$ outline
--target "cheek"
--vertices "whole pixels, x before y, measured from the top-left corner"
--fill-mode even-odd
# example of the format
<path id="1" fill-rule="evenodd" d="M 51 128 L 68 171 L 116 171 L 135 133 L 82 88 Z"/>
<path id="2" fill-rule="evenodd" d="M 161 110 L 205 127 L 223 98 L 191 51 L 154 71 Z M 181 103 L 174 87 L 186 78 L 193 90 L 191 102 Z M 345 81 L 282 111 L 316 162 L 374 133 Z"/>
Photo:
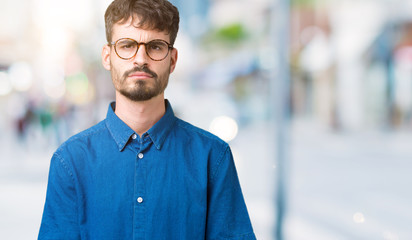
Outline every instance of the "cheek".
<path id="1" fill-rule="evenodd" d="M 170 64 L 166 65 L 164 65 L 161 69 L 160 71 L 159 69 L 159 73 L 164 76 L 164 75 L 168 75 L 166 76 L 170 75 L 170 74 L 172 70 L 172 68 Z"/>
<path id="2" fill-rule="evenodd" d="M 122 81 L 123 71 L 118 67 L 120 66 L 112 65 L 111 66 L 111 75 L 113 83 L 120 83 L 121 79 Z"/>
<path id="3" fill-rule="evenodd" d="M 124 72 L 126 72 L 129 68 L 128 69 L 126 64 L 119 62 L 114 61 L 116 60 L 112 60 L 110 66 L 111 66 L 112 76 L 117 76 L 116 79 L 117 80 L 123 76 Z"/>
<path id="4" fill-rule="evenodd" d="M 161 72 L 163 74 L 170 74 L 173 70 L 173 64 L 172 66 L 171 61 L 168 61 L 163 64 L 162 65 L 160 69 L 159 67 L 159 72 Z"/>

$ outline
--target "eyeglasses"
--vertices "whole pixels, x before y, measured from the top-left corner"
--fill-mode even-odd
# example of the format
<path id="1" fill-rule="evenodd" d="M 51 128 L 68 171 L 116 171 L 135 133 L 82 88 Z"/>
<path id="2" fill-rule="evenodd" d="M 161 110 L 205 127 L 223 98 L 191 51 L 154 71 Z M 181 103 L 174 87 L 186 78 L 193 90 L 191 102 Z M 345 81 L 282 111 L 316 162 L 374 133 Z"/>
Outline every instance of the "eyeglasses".
<path id="1" fill-rule="evenodd" d="M 170 49 L 173 49 L 173 46 L 165 41 L 160 39 L 153 40 L 146 43 L 142 42 L 138 42 L 133 39 L 127 38 L 122 38 L 114 42 L 109 43 L 109 45 L 113 45 L 116 53 L 118 57 L 125 60 L 129 60 L 135 57 L 140 47 L 140 45 L 144 45 L 146 53 L 149 57 L 151 59 L 155 61 L 161 61 L 165 59 L 168 55 Z"/>

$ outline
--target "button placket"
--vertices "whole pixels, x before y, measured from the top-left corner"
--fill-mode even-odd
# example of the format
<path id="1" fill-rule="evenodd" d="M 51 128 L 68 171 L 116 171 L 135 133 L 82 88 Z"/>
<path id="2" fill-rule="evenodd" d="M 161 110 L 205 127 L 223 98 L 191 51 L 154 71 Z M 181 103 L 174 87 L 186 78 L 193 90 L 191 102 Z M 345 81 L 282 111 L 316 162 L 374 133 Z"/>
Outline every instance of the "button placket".
<path id="1" fill-rule="evenodd" d="M 140 146 L 136 149 L 138 154 L 134 156 L 136 157 L 135 164 L 135 169 L 134 204 L 134 224 L 133 229 L 135 235 L 133 239 L 144 239 L 140 237 L 144 236 L 145 225 L 140 223 L 145 222 L 146 216 L 146 210 L 145 206 L 144 199 L 146 195 L 146 161 L 143 161 L 144 154 L 140 151 L 144 150 L 144 144 L 141 138 L 137 136 L 136 140 Z"/>

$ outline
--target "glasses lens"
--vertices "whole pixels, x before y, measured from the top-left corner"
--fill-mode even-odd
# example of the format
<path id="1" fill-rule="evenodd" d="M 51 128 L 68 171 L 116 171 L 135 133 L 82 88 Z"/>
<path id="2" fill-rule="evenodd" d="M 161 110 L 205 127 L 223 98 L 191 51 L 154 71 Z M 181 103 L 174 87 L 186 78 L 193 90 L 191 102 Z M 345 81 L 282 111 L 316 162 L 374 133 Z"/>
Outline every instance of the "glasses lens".
<path id="1" fill-rule="evenodd" d="M 122 58 L 128 59 L 129 58 L 133 57 L 137 51 L 138 45 L 136 41 L 128 39 L 122 39 L 117 42 L 115 46 L 117 54 Z"/>
<path id="2" fill-rule="evenodd" d="M 169 47 L 167 43 L 162 41 L 156 40 L 152 41 L 150 41 L 150 42 L 146 44 L 146 50 L 148 55 L 154 60 L 160 60 L 164 59 L 167 55 L 169 50 Z"/>

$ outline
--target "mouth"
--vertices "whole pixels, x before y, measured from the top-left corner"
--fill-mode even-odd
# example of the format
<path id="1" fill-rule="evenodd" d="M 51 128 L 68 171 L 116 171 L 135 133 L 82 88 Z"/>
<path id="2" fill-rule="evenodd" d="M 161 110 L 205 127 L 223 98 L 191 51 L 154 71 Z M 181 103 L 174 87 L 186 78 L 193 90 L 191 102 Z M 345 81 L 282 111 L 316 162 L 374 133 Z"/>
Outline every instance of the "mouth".
<path id="1" fill-rule="evenodd" d="M 138 79 L 144 79 L 153 78 L 153 75 L 149 74 L 150 73 L 140 72 L 134 72 L 128 75 L 129 78 Z"/>

